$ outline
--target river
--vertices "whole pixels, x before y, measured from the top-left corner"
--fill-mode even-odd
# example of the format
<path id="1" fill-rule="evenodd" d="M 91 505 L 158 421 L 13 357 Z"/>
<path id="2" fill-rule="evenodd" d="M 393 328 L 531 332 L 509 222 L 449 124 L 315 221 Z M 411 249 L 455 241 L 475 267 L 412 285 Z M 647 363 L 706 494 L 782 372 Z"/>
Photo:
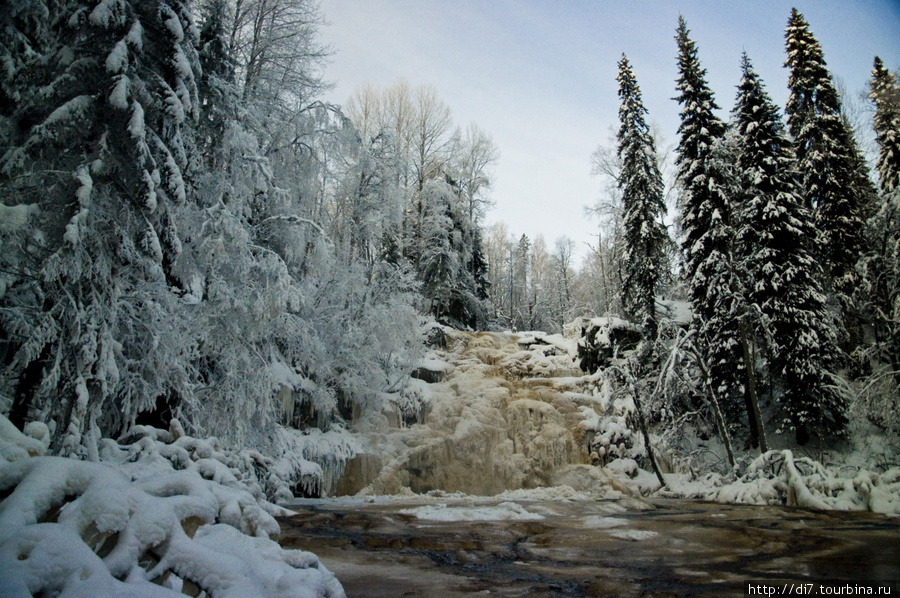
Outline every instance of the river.
<path id="1" fill-rule="evenodd" d="M 844 590 L 859 591 L 861 582 L 882 581 L 897 596 L 900 577 L 900 520 L 865 512 L 817 511 L 793 508 L 710 503 L 671 499 L 567 500 L 510 500 L 451 495 L 432 497 L 300 500 L 291 506 L 297 515 L 282 519 L 282 546 L 313 551 L 339 577 L 349 597 L 556 596 L 746 596 L 749 584 L 772 583 L 782 591 L 794 584 L 794 595 L 817 593 L 819 581 L 842 582 Z"/>

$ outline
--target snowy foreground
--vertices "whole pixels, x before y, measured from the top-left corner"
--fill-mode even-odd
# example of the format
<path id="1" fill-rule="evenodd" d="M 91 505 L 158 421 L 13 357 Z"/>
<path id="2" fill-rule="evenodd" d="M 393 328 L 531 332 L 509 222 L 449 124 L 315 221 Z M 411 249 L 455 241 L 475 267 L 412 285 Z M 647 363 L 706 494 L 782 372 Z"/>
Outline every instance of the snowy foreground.
<path id="1" fill-rule="evenodd" d="M 614 389 L 602 373 L 583 375 L 575 365 L 576 340 L 559 335 L 482 333 L 475 335 L 448 330 L 447 349 L 436 350 L 421 363 L 412 412 L 415 422 L 398 423 L 407 406 L 369 417 L 351 433 L 341 428 L 302 437 L 307 441 L 273 460 L 252 451 L 225 451 L 215 439 L 191 439 L 175 421 L 168 431 L 138 426 L 118 441 L 102 440 L 96 463 L 46 456 L 50 433 L 43 424 L 31 423 L 22 434 L 0 416 L 0 596 L 94 596 L 337 597 L 345 594 L 338 580 L 308 551 L 282 549 L 276 541 L 281 531 L 274 517 L 291 513 L 265 498 L 287 502 L 299 488 L 317 488 L 329 494 L 356 494 L 339 500 L 374 502 L 416 498 L 422 502 L 403 513 L 427 521 L 529 521 L 543 516 L 522 506 L 523 501 L 622 500 L 640 496 L 681 497 L 729 503 L 784 505 L 818 509 L 865 510 L 900 515 L 900 468 L 866 466 L 872 458 L 828 466 L 785 449 L 745 458 L 733 472 L 697 469 L 698 461 L 681 461 L 666 452 L 665 438 L 650 434 L 665 464 L 665 488 L 643 468 L 644 440 L 631 426 L 634 401 Z M 280 469 L 295 462 L 314 483 Z M 617 526 L 615 519 L 596 520 L 588 528 Z M 493 496 L 494 505 L 478 504 L 477 495 Z M 272 484 L 273 471 L 291 484 Z M 470 497 L 466 504 L 446 498 Z"/>
<path id="2" fill-rule="evenodd" d="M 186 437 L 175 425 L 170 432 L 142 427 L 133 431 L 128 446 L 104 440 L 99 463 L 44 456 L 49 438 L 46 427 L 31 425 L 29 437 L 18 432 L 4 417 L 0 421 L 0 597 L 22 597 L 56 595 L 66 597 L 159 597 L 180 594 L 223 597 L 342 597 L 345 593 L 336 578 L 309 552 L 282 549 L 275 540 L 280 528 L 273 516 L 288 512 L 266 501 L 259 487 L 237 455 L 220 452 L 213 442 Z"/>

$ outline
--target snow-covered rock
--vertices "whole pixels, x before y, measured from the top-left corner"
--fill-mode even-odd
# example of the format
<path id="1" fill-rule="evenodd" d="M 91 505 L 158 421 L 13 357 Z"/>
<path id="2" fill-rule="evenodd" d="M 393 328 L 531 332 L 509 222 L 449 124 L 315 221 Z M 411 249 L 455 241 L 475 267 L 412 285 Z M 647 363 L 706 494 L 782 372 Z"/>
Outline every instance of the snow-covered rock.
<path id="1" fill-rule="evenodd" d="M 584 372 L 593 373 L 612 364 L 614 360 L 622 357 L 626 351 L 633 350 L 641 339 L 641 328 L 633 323 L 614 316 L 603 317 L 593 318 L 583 323 L 581 338 L 578 342 L 578 350 L 579 366 Z"/>

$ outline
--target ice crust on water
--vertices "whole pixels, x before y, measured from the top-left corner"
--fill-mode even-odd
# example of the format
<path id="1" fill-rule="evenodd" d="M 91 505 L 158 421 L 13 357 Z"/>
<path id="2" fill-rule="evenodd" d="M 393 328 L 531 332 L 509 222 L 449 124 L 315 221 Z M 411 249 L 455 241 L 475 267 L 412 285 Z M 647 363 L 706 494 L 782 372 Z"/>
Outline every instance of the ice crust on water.
<path id="1" fill-rule="evenodd" d="M 640 530 L 629 529 L 625 530 L 617 530 L 610 532 L 610 536 L 621 540 L 636 541 L 640 541 L 648 539 L 658 535 L 658 532 L 647 530 Z"/>
<path id="2" fill-rule="evenodd" d="M 453 521 L 488 521 L 529 520 L 541 520 L 546 517 L 537 513 L 530 512 L 518 503 L 506 501 L 494 506 L 448 506 L 444 504 L 427 505 L 419 507 L 401 510 L 401 514 L 410 515 L 423 520 L 452 522 Z"/>
<path id="3" fill-rule="evenodd" d="M 260 485 L 241 464 L 241 456 L 220 451 L 213 439 L 203 440 L 186 437 L 176 424 L 171 432 L 139 427 L 133 431 L 128 446 L 104 439 L 98 463 L 44 455 L 50 438 L 44 426 L 32 425 L 26 437 L 4 418 L 0 417 L 0 490 L 6 496 L 0 503 L 0 596 L 111 596 L 150 597 L 178 595 L 187 585 L 216 597 L 344 597 L 339 581 L 309 552 L 282 549 L 274 539 L 281 531 L 273 515 L 288 512 L 265 501 Z"/>
<path id="4" fill-rule="evenodd" d="M 603 516 L 590 516 L 583 519 L 582 526 L 587 529 L 606 529 L 624 526 L 628 524 L 628 520 L 620 518 Z"/>

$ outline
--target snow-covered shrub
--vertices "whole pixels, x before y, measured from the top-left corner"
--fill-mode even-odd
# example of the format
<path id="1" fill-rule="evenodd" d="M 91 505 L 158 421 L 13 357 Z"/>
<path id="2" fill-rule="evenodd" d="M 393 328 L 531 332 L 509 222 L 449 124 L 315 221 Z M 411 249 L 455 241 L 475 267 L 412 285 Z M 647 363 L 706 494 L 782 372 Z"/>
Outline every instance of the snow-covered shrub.
<path id="1" fill-rule="evenodd" d="M 742 475 L 736 479 L 733 474 L 725 477 L 715 474 L 708 474 L 696 482 L 685 481 L 678 476 L 672 476 L 665 495 L 689 497 L 728 503 L 783 505 L 828 510 L 860 511 L 865 510 L 894 515 L 900 514 L 900 468 L 894 467 L 881 473 L 860 469 L 847 476 L 808 457 L 797 457 L 789 450 L 772 450 L 751 461 Z"/>
<path id="2" fill-rule="evenodd" d="M 400 392 L 388 394 L 386 399 L 395 405 L 398 413 L 401 425 L 410 425 L 423 422 L 429 408 L 428 394 L 424 390 L 422 386 L 425 382 L 418 380 L 409 382 Z"/>
<path id="3" fill-rule="evenodd" d="M 715 495 L 716 499 L 725 502 L 743 502 L 753 504 L 783 504 L 810 508 L 848 510 L 868 510 L 891 514 L 900 514 L 900 469 L 894 468 L 880 474 L 860 469 L 853 478 L 841 476 L 808 457 L 795 457 L 790 450 L 767 452 L 752 462 L 743 476 L 734 483 L 722 487 Z"/>
<path id="4" fill-rule="evenodd" d="M 644 457 L 643 442 L 633 422 L 635 407 L 633 399 L 622 391 L 616 389 L 612 374 L 608 375 L 600 372 L 590 377 L 590 391 L 595 399 L 594 405 L 578 407 L 581 418 L 580 425 L 585 430 L 587 443 L 593 460 L 601 466 L 619 458 Z"/>
<path id="5" fill-rule="evenodd" d="M 220 451 L 215 440 L 200 440 L 185 436 L 177 423 L 169 431 L 137 427 L 124 446 L 108 439 L 101 441 L 101 462 L 90 462 L 40 455 L 47 443 L 23 436 L 4 418 L 0 418 L 0 446 L 5 454 L 0 466 L 0 594 L 14 596 L 114 596 L 157 597 L 186 594 L 205 596 L 339 597 L 345 594 L 334 576 L 309 552 L 281 549 L 273 539 L 280 531 L 273 515 L 286 512 L 266 502 L 253 476 L 237 467 L 241 459 Z M 25 455 L 5 450 L 12 445 L 25 449 Z"/>

